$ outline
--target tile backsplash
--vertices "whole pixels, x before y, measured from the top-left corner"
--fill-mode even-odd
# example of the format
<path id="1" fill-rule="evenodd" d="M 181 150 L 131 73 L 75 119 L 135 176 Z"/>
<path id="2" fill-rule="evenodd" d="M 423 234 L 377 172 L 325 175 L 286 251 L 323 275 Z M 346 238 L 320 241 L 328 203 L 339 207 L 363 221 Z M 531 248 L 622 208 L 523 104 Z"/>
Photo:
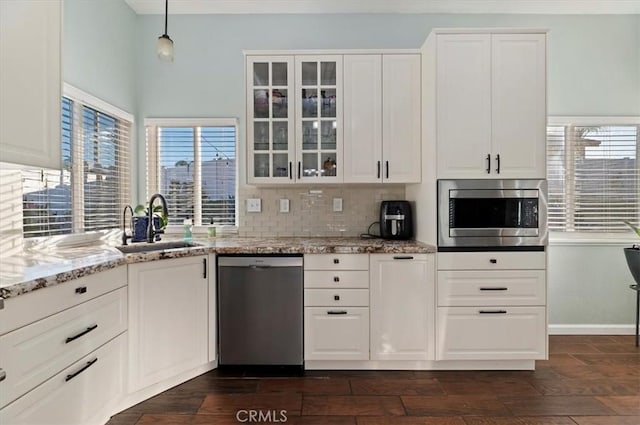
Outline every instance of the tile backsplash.
<path id="1" fill-rule="evenodd" d="M 239 235 L 251 237 L 274 236 L 302 236 L 306 237 L 323 236 L 357 236 L 366 232 L 369 225 L 378 220 L 380 202 L 384 200 L 405 199 L 405 185 L 386 185 L 374 187 L 369 186 L 363 187 L 356 186 L 336 187 L 309 186 L 280 188 L 259 188 L 251 186 L 241 187 L 239 192 Z M 247 212 L 246 202 L 247 198 L 261 198 L 261 213 Z M 333 212 L 333 198 L 342 198 L 342 212 Z M 280 199 L 289 199 L 289 213 L 280 213 Z"/>

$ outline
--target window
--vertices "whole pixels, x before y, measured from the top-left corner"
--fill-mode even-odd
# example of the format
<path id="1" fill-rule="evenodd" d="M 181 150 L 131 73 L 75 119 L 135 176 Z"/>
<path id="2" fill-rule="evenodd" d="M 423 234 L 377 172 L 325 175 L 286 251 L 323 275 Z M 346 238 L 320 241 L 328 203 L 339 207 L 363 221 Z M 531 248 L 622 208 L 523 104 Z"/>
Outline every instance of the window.
<path id="1" fill-rule="evenodd" d="M 65 84 L 61 107 L 61 140 L 62 170 L 27 169 L 22 171 L 23 227 L 24 237 L 47 236 L 75 232 L 116 228 L 121 226 L 121 213 L 125 205 L 130 202 L 129 139 L 133 119 L 130 115 L 83 92 Z"/>
<path id="2" fill-rule="evenodd" d="M 193 218 L 195 225 L 206 225 L 212 223 L 236 225 L 236 151 L 237 123 L 235 119 L 189 120 L 146 120 L 148 195 L 159 192 L 165 196 L 169 209 L 169 225 L 181 225 L 185 218 Z"/>
<path id="3" fill-rule="evenodd" d="M 638 157 L 640 150 L 640 119 L 624 119 L 570 118 L 550 117 L 547 132 L 547 156 L 548 194 L 549 213 L 548 218 L 550 230 L 569 232 L 612 232 L 627 231 L 624 221 L 638 224 L 640 217 L 640 178 Z"/>

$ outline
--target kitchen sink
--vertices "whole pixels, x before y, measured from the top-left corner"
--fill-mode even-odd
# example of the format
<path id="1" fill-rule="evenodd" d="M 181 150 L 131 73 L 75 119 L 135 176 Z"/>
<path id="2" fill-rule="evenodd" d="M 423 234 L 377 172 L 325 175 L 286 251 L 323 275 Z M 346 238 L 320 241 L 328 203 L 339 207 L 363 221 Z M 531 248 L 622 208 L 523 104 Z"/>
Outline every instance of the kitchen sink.
<path id="1" fill-rule="evenodd" d="M 178 241 L 169 241 L 167 242 L 140 243 L 129 245 L 123 245 L 115 247 L 120 251 L 125 254 L 150 252 L 167 250 L 185 248 L 198 247 L 202 245 L 190 242 Z"/>

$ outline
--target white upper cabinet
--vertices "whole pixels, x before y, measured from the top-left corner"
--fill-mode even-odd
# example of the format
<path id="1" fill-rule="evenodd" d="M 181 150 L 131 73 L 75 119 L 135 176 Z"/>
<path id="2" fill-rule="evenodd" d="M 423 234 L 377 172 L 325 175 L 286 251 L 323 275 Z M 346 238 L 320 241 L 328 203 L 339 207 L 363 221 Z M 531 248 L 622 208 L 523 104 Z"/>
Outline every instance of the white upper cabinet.
<path id="1" fill-rule="evenodd" d="M 546 35 L 542 33 L 507 34 L 471 33 L 467 34 L 438 34 L 436 46 L 436 108 L 437 172 L 438 178 L 545 178 L 546 172 L 545 156 L 546 108 Z"/>
<path id="2" fill-rule="evenodd" d="M 294 135 L 295 129 L 292 97 L 294 90 L 293 57 L 256 56 L 247 58 L 247 171 L 248 183 L 275 183 L 284 184 L 294 182 L 294 164 L 295 158 Z"/>
<path id="3" fill-rule="evenodd" d="M 401 183 L 419 182 L 421 178 L 420 156 L 421 140 L 421 67 L 419 54 L 375 54 L 371 55 L 344 55 L 344 183 L 374 183 L 378 182 Z"/>
<path id="4" fill-rule="evenodd" d="M 342 56 L 337 54 L 332 56 L 295 56 L 295 79 L 296 83 L 295 98 L 297 105 L 295 109 L 296 139 L 297 179 L 302 182 L 327 183 L 339 183 L 343 180 L 342 169 Z"/>
<path id="5" fill-rule="evenodd" d="M 405 54 L 401 55 L 383 55 L 383 156 L 384 164 L 383 181 L 391 183 L 418 183 L 421 179 L 421 59 L 419 54 Z"/>
<path id="6" fill-rule="evenodd" d="M 344 181 L 351 183 L 376 183 L 381 181 L 382 173 L 382 56 L 377 54 L 370 55 L 345 55 L 344 61 Z"/>
<path id="7" fill-rule="evenodd" d="M 62 2 L 58 0 L 36 1 L 10 0 L 1 0 L 0 5 L 0 146 L 2 152 L 2 161 L 32 166 L 59 169 L 61 165 L 60 139 L 61 135 L 60 115 L 61 101 L 61 26 Z"/>

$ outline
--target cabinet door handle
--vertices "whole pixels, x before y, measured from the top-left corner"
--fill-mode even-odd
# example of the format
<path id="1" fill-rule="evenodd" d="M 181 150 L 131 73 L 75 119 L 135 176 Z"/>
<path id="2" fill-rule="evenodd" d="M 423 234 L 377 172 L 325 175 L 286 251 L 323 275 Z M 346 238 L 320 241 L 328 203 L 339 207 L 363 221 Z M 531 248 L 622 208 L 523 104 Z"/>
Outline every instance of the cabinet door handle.
<path id="1" fill-rule="evenodd" d="M 340 280 L 339 276 L 334 276 L 333 281 L 335 282 L 339 282 Z"/>
<path id="2" fill-rule="evenodd" d="M 347 311 L 341 310 L 340 311 L 334 310 L 330 310 L 326 312 L 328 313 L 326 314 L 331 315 L 346 315 L 347 313 Z"/>
<path id="3" fill-rule="evenodd" d="M 389 161 L 385 161 L 386 175 L 385 179 L 389 179 Z"/>
<path id="4" fill-rule="evenodd" d="M 75 288 L 75 293 L 78 294 L 83 294 L 87 292 L 87 288 L 86 286 L 83 286 Z"/>
<path id="5" fill-rule="evenodd" d="M 491 158 L 490 154 L 487 154 L 486 158 L 487 162 L 487 166 L 486 170 L 487 174 L 489 174 L 491 169 Z"/>
<path id="6" fill-rule="evenodd" d="M 67 344 L 91 332 L 96 329 L 97 329 L 98 325 L 99 324 L 95 324 L 93 325 L 88 327 L 83 331 L 73 336 L 69 337 L 66 338 L 65 343 L 66 344 Z"/>
<path id="7" fill-rule="evenodd" d="M 505 310 L 479 310 L 479 313 L 482 314 L 507 314 L 507 311 Z"/>
<path id="8" fill-rule="evenodd" d="M 482 291 L 505 291 L 509 289 L 506 287 L 480 287 L 479 289 Z"/>
<path id="9" fill-rule="evenodd" d="M 381 177 L 381 161 L 377 161 L 377 178 L 380 179 Z"/>
<path id="10" fill-rule="evenodd" d="M 301 163 L 302 162 L 298 161 L 297 178 L 300 179 L 301 179 Z"/>
<path id="11" fill-rule="evenodd" d="M 491 264 L 497 264 L 497 259 L 493 259 L 493 258 L 489 260 Z"/>
<path id="12" fill-rule="evenodd" d="M 0 382 L 4 381 L 6 378 L 6 372 L 2 369 L 0 367 Z"/>
<path id="13" fill-rule="evenodd" d="M 207 260 L 205 257 L 203 260 L 203 278 L 207 279 Z"/>
<path id="14" fill-rule="evenodd" d="M 292 169 L 292 163 L 290 160 L 289 165 L 289 177 L 292 181 L 293 178 Z"/>
<path id="15" fill-rule="evenodd" d="M 83 367 L 76 372 L 72 374 L 68 374 L 65 379 L 66 383 L 67 382 L 71 380 L 86 370 L 90 367 L 97 362 L 98 358 L 96 356 L 96 358 L 92 360 L 87 362 Z"/>
<path id="16" fill-rule="evenodd" d="M 393 259 L 396 260 L 411 260 L 415 258 L 412 256 L 393 256 Z"/>
<path id="17" fill-rule="evenodd" d="M 500 171 L 500 154 L 497 154 L 496 156 L 497 166 L 496 171 L 499 175 Z"/>

